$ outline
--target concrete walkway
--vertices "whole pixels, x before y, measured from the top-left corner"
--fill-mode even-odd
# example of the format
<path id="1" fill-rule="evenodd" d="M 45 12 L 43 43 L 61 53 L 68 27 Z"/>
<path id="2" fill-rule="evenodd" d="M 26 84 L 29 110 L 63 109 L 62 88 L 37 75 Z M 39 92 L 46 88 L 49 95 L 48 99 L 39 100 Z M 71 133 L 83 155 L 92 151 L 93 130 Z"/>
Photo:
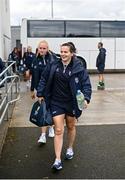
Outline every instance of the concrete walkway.
<path id="1" fill-rule="evenodd" d="M 90 76 L 92 84 L 93 90 L 91 102 L 87 109 L 83 111 L 83 115 L 79 118 L 78 125 L 88 125 L 109 124 L 125 124 L 125 115 L 124 111 L 125 99 L 125 74 L 106 74 L 105 77 L 106 86 L 106 90 L 103 91 L 99 90 L 97 92 L 96 88 L 98 77 L 97 75 L 92 75 Z M 25 82 L 22 82 L 21 87 L 21 96 L 20 100 L 16 103 L 16 106 L 14 110 L 13 116 L 10 127 L 26 127 L 35 126 L 29 122 L 29 116 L 33 102 L 34 101 L 30 98 L 30 94 L 29 90 L 27 90 Z"/>
<path id="2" fill-rule="evenodd" d="M 29 116 L 30 112 L 33 102 L 30 97 L 30 92 L 27 90 L 25 81 L 21 83 L 21 98 L 16 104 L 13 115 L 12 121 L 11 121 L 6 140 L 3 149 L 0 160 L 0 179 L 121 179 L 119 178 L 125 179 L 125 173 L 124 169 L 125 165 L 125 117 L 124 109 L 125 103 L 125 74 L 106 74 L 105 77 L 106 86 L 106 90 L 102 91 L 97 91 L 96 88 L 98 77 L 97 75 L 90 75 L 93 89 L 92 99 L 90 104 L 79 119 L 77 126 L 77 134 L 74 149 L 75 154 L 74 158 L 70 161 L 65 161 L 64 159 L 67 141 L 66 136 L 66 128 L 65 128 L 63 152 L 62 153 L 63 170 L 57 174 L 50 169 L 54 159 L 53 138 L 47 138 L 47 144 L 43 146 L 38 146 L 37 141 L 40 134 L 40 129 L 29 122 Z"/>

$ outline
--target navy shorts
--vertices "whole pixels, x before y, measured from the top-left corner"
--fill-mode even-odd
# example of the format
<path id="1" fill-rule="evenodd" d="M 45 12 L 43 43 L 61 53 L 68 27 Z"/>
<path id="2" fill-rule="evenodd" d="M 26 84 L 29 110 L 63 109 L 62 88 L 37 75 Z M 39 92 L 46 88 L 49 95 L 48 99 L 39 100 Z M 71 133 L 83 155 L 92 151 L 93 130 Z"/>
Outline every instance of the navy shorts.
<path id="1" fill-rule="evenodd" d="M 74 109 L 73 111 L 72 105 L 71 105 L 67 104 L 69 105 L 65 104 L 65 106 L 63 103 L 62 107 L 60 103 L 60 105 L 57 105 L 51 104 L 50 108 L 52 116 L 52 117 L 63 114 L 73 117 L 75 116 Z"/>
<path id="2" fill-rule="evenodd" d="M 96 69 L 98 69 L 98 72 L 99 74 L 103 74 L 104 72 L 104 66 L 100 66 Z"/>

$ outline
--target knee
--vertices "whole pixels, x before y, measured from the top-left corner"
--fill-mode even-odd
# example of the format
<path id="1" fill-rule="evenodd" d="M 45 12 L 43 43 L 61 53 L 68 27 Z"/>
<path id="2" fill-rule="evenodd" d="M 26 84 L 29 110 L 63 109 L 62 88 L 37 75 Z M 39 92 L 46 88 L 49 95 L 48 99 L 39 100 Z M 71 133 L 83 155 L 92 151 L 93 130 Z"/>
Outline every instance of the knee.
<path id="1" fill-rule="evenodd" d="M 75 124 L 68 124 L 67 128 L 69 128 L 67 129 L 71 131 L 75 130 L 76 126 L 75 128 Z"/>
<path id="2" fill-rule="evenodd" d="M 55 135 L 62 135 L 64 130 L 60 128 L 55 128 Z"/>

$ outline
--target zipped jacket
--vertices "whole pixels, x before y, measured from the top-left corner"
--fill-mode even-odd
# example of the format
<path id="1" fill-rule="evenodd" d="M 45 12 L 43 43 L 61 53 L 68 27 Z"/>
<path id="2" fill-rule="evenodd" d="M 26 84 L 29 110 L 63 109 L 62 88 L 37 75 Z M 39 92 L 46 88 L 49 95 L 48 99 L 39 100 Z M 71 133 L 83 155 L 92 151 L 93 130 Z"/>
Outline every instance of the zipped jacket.
<path id="1" fill-rule="evenodd" d="M 5 68 L 5 66 L 1 58 L 0 59 L 0 73 L 2 73 L 2 72 Z"/>
<path id="2" fill-rule="evenodd" d="M 49 53 L 49 52 L 45 55 L 44 59 L 43 57 L 38 55 L 38 56 L 34 58 L 32 63 L 31 68 L 30 70 L 32 75 L 31 84 L 31 91 L 34 91 L 35 88 L 36 90 L 41 77 L 41 75 L 45 69 L 47 65 L 47 64 L 51 63 L 57 59 L 56 57 L 53 53 Z"/>
<path id="3" fill-rule="evenodd" d="M 100 48 L 99 51 L 99 53 L 96 60 L 96 67 L 105 67 L 106 51 L 106 49 L 104 48 Z"/>
<path id="4" fill-rule="evenodd" d="M 36 55 L 32 52 L 25 52 L 23 58 L 24 63 L 26 67 L 26 70 L 30 70 L 31 68 L 32 63 L 35 56 Z"/>
<path id="5" fill-rule="evenodd" d="M 84 96 L 88 103 L 90 102 L 92 91 L 91 85 L 90 81 L 89 76 L 86 69 L 83 66 L 79 60 L 74 57 L 72 60 L 73 62 L 73 64 L 70 75 L 70 81 L 69 83 L 73 99 L 73 108 L 75 111 L 75 117 L 77 118 L 81 115 L 82 111 L 78 109 L 78 107 L 76 97 L 77 90 L 79 90 L 79 89 L 83 92 Z M 49 108 L 51 99 L 51 95 L 52 91 L 53 80 L 54 74 L 58 66 L 59 62 L 59 61 L 53 63 L 48 65 L 45 70 L 41 77 L 41 79 L 38 86 L 37 91 L 37 97 L 44 97 L 46 102 L 47 108 Z"/>

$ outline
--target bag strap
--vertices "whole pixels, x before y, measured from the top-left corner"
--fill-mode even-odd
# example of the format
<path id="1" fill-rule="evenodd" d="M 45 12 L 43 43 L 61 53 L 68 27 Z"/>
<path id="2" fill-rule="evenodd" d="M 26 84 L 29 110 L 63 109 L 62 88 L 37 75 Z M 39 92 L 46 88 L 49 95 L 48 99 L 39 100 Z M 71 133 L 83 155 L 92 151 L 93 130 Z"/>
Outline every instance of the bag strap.
<path id="1" fill-rule="evenodd" d="M 44 120 L 46 117 L 46 105 L 45 101 L 42 101 L 43 111 Z"/>

